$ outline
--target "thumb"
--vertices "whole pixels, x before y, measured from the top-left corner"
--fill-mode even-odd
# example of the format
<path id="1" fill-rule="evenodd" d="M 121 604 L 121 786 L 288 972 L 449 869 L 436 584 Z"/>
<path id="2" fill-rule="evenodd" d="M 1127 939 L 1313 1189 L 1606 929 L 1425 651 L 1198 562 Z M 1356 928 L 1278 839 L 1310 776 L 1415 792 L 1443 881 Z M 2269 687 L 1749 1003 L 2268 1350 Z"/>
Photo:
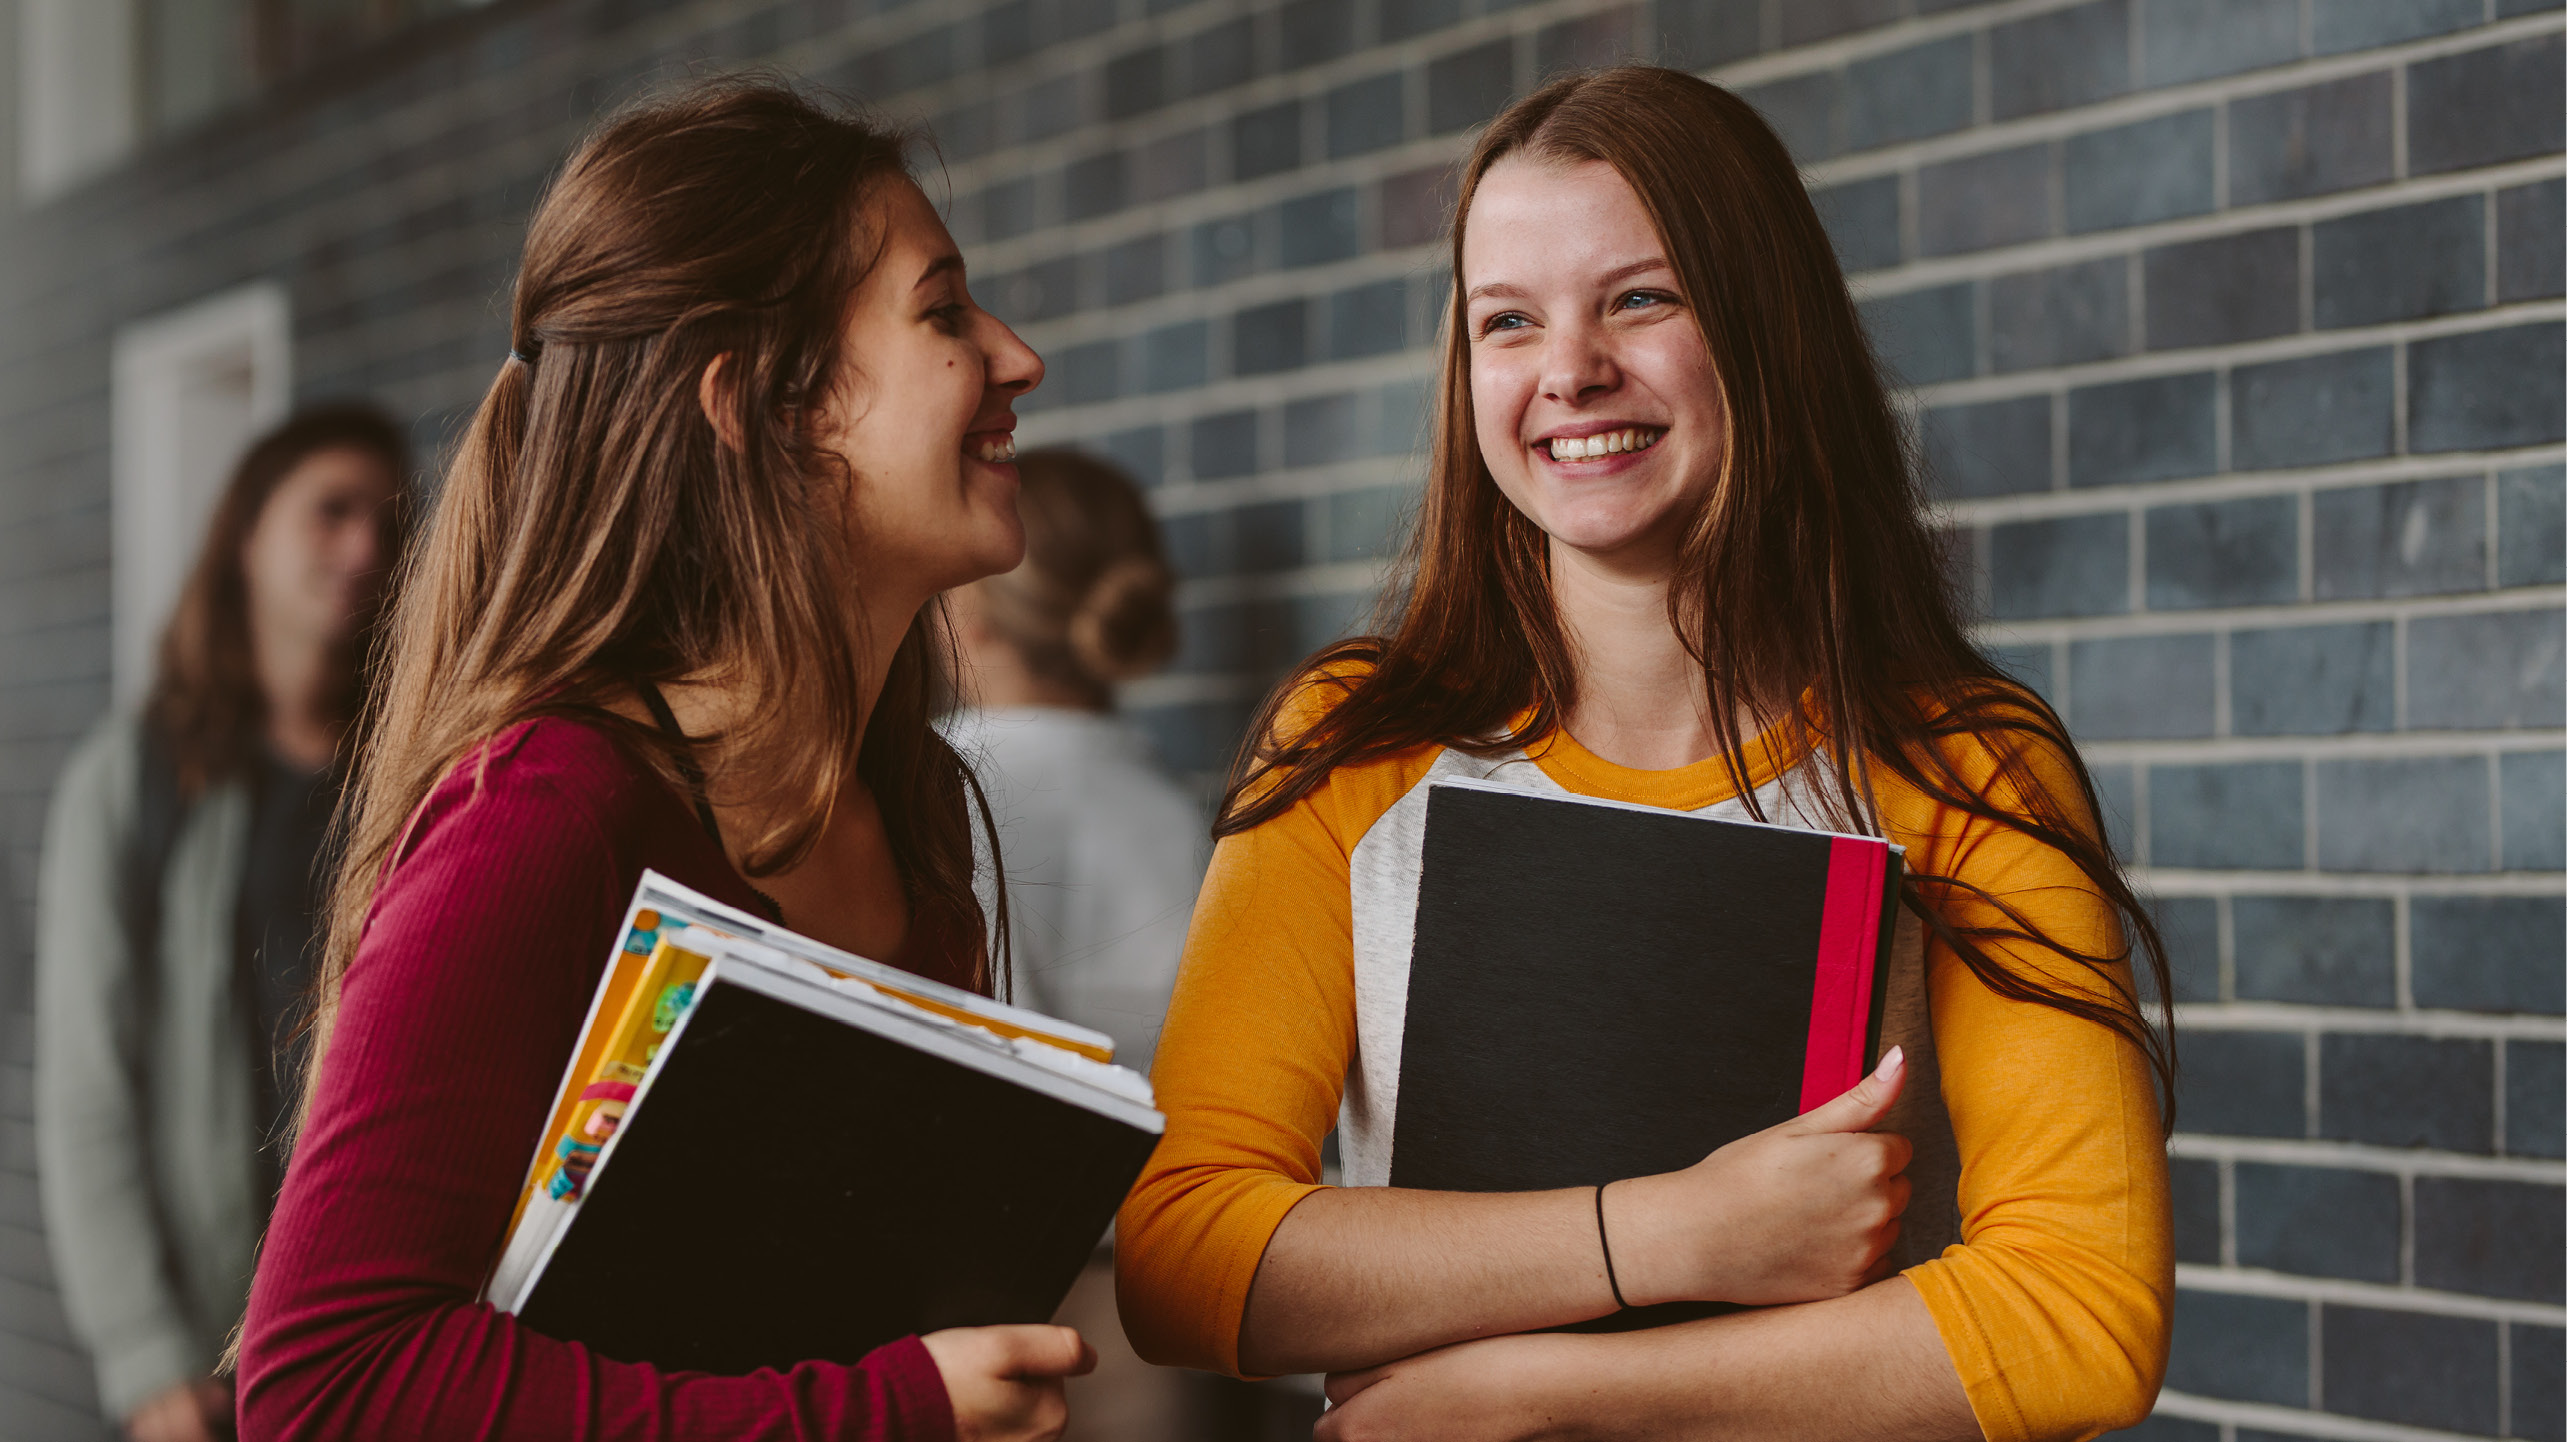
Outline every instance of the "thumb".
<path id="1" fill-rule="evenodd" d="M 1905 1067 L 1902 1047 L 1892 1046 L 1875 1071 L 1837 1097 L 1797 1118 L 1798 1131 L 1848 1133 L 1871 1131 L 1879 1124 L 1902 1091 Z"/>

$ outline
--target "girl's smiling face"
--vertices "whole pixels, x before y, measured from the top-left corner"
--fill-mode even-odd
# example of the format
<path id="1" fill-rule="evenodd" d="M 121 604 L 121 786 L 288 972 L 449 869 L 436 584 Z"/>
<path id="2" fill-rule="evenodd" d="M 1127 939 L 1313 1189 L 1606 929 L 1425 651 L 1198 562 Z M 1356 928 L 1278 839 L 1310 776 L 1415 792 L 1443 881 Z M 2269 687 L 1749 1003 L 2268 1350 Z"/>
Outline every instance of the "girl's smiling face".
<path id="1" fill-rule="evenodd" d="M 879 253 L 856 294 L 845 330 L 840 394 L 820 418 L 820 444 L 843 457 L 854 480 L 850 524 L 859 581 L 872 596 L 912 603 L 979 578 L 1011 570 L 1023 556 L 1024 536 L 1017 509 L 1013 402 L 1042 380 L 1044 364 L 1007 326 L 980 308 L 968 293 L 962 257 L 940 219 L 916 184 L 898 178 L 882 185 Z"/>
<path id="2" fill-rule="evenodd" d="M 1477 441 L 1499 489 L 1555 543 L 1621 570 L 1659 571 L 1671 565 L 1683 532 L 1718 477 L 1726 443 L 1726 412 L 1706 343 L 1648 214 L 1623 176 L 1604 162 L 1558 162 L 1514 156 L 1490 166 L 1473 194 L 1462 251 L 1465 317 Z"/>

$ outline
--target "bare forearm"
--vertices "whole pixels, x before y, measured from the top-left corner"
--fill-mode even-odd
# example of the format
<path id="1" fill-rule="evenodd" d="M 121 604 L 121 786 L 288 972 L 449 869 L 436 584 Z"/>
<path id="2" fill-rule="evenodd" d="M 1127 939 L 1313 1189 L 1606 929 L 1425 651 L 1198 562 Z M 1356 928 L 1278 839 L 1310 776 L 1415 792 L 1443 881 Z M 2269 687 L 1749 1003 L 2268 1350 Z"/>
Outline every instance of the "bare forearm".
<path id="1" fill-rule="evenodd" d="M 1515 1335 L 1467 1342 L 1358 1373 L 1329 1377 L 1330 1409 L 1315 1432 L 1319 1442 L 1661 1442 L 1668 1439 L 1732 1442 L 1963 1442 L 1981 1435 L 1923 1300 L 1905 1279 L 1895 1278 L 1844 1298 L 1620 1335 Z"/>
<path id="2" fill-rule="evenodd" d="M 1587 1189 L 1505 1194 L 1464 1194 L 1367 1187 L 1315 1192 L 1289 1213 L 1267 1247 L 1247 1302 L 1239 1343 L 1240 1366 L 1251 1373 L 1338 1371 L 1367 1367 L 1458 1341 L 1543 1328 L 1602 1315 L 1614 1309 L 1596 1229 L 1593 1192 Z"/>
<path id="3" fill-rule="evenodd" d="M 1590 1393 L 1605 1413 L 1594 1435 L 1621 1438 L 1824 1439 L 1828 1442 L 1962 1442 L 1982 1435 L 1923 1298 L 1903 1277 L 1894 1277 L 1859 1292 L 1827 1301 L 1748 1312 L 1652 1331 L 1578 1340 L 1589 1343 L 1603 1377 Z"/>

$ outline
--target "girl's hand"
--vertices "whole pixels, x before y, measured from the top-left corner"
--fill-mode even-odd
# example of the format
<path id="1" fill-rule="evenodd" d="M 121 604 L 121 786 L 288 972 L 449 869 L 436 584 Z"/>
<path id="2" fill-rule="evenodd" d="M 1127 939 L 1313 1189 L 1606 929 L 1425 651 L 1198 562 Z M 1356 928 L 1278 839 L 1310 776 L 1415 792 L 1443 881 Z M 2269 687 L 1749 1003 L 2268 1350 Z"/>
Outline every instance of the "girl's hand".
<path id="1" fill-rule="evenodd" d="M 1594 1420 L 1585 1403 L 1598 1382 L 1590 1369 L 1582 1375 L 1575 1354 L 1584 1337 L 1534 1334 L 1505 1336 L 1455 1344 L 1364 1371 L 1330 1374 L 1324 1387 L 1331 1406 L 1318 1422 L 1313 1442 L 1373 1442 L 1377 1439 L 1451 1439 L 1460 1442 L 1522 1442 L 1573 1437 L 1581 1423 Z"/>
<path id="2" fill-rule="evenodd" d="M 1911 1187 L 1903 1174 L 1913 1148 L 1902 1136 L 1873 1132 L 1899 1094 L 1904 1080 L 1904 1054 L 1894 1046 L 1875 1072 L 1835 1099 L 1768 1130 L 1734 1141 L 1687 1170 L 1614 1183 L 1605 1194 L 1605 1228 L 1623 1297 L 1633 1305 L 1689 1299 L 1765 1306 L 1841 1297 L 1876 1279 L 1876 1268 L 1895 1241 Z"/>
<path id="3" fill-rule="evenodd" d="M 1068 1418 L 1064 1379 L 1091 1371 L 1097 1355 L 1072 1328 L 1047 1325 L 1006 1325 L 941 1330 L 921 1338 L 941 1374 L 952 1406 L 959 1442 L 1055 1442 L 1065 1430 Z"/>

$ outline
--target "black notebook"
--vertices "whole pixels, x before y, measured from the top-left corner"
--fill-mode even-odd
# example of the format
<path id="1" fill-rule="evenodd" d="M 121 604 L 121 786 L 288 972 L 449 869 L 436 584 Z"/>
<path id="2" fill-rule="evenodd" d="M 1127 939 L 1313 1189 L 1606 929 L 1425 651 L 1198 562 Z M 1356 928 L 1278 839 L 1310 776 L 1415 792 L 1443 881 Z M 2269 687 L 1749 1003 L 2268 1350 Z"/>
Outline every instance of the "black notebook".
<path id="1" fill-rule="evenodd" d="M 1688 1167 L 1728 1142 L 1787 1120 L 1856 1083 L 1876 1057 L 1899 854 L 1882 841 L 1464 782 L 1435 783 L 1428 800 L 1389 1179 L 1393 1186 L 1466 1191 L 1522 1191 L 1593 1185 Z M 1626 1315 L 1623 1325 L 1664 1322 L 1684 1313 L 1653 1308 Z"/>
<path id="2" fill-rule="evenodd" d="M 953 1326 L 1049 1320 L 1086 1262 L 1163 1129 L 1142 1078 L 1082 1054 L 1093 1034 L 924 981 L 867 964 L 861 975 L 774 949 L 774 927 L 760 941 L 679 920 L 666 882 L 635 906 L 651 956 L 619 1008 L 603 988 L 590 1030 L 613 1032 L 612 1010 L 636 1019 L 627 1051 L 613 1035 L 596 1048 L 560 1139 L 539 1156 L 527 1209 L 489 1292 L 536 1332 L 584 1343 L 610 1359 L 735 1374 L 814 1359 L 849 1361 L 901 1335 Z"/>

